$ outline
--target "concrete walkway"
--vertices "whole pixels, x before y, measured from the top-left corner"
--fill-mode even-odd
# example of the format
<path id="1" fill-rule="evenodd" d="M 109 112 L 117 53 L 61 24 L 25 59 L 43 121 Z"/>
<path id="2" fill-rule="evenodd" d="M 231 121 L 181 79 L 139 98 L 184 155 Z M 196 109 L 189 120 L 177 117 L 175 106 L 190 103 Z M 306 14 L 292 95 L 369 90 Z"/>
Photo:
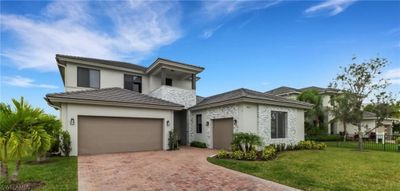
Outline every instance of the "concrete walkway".
<path id="1" fill-rule="evenodd" d="M 184 147 L 177 151 L 157 151 L 126 153 L 86 156 L 78 156 L 78 170 L 79 190 L 83 191 L 90 190 L 102 190 L 106 191 L 113 190 L 198 190 L 204 191 L 213 190 L 272 190 L 276 191 L 283 190 L 296 190 L 296 189 L 235 171 L 211 164 L 205 159 L 209 156 L 216 153 L 215 150 Z"/>

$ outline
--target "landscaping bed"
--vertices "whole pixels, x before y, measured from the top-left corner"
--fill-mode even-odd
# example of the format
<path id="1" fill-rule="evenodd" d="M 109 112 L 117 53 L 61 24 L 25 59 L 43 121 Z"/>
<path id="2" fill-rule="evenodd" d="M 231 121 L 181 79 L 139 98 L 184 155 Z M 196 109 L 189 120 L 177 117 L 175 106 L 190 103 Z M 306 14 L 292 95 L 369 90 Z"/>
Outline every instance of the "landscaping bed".
<path id="1" fill-rule="evenodd" d="M 283 152 L 277 156 L 274 160 L 266 161 L 249 161 L 226 159 L 208 158 L 208 161 L 214 164 L 276 182 L 293 187 L 305 190 L 383 190 L 391 191 L 392 190 L 400 190 L 400 182 L 398 178 L 400 177 L 400 154 L 392 152 L 368 151 L 360 152 L 353 149 L 337 148 L 328 148 L 323 151 L 317 150 L 303 150 Z"/>

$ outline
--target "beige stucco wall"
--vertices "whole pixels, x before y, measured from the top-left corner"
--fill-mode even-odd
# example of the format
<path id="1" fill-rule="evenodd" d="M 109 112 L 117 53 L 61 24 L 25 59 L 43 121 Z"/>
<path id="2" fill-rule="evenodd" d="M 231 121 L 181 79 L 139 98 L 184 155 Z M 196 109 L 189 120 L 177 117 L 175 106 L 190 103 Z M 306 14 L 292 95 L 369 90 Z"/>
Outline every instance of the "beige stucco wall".
<path id="1" fill-rule="evenodd" d="M 76 156 L 78 152 L 78 115 L 95 116 L 120 117 L 126 117 L 149 118 L 153 118 L 164 119 L 163 140 L 163 148 L 164 150 L 168 149 L 168 132 L 172 130 L 173 118 L 173 111 L 169 110 L 145 109 L 136 108 L 120 107 L 99 106 L 91 105 L 64 104 L 63 104 L 62 105 L 60 112 L 63 128 L 69 132 L 71 136 L 72 142 L 72 148 L 71 155 Z M 75 120 L 75 125 L 70 125 L 71 117 Z M 167 121 L 170 121 L 170 125 L 167 127 Z"/>
<path id="2" fill-rule="evenodd" d="M 364 132 L 371 130 L 375 128 L 375 120 L 371 119 L 367 119 L 369 120 L 363 120 L 362 123 L 362 127 L 361 131 Z M 352 124 L 349 123 L 345 126 L 347 126 L 347 133 L 351 136 L 357 133 L 358 131 L 358 127 Z M 343 132 L 344 130 L 343 124 L 340 120 L 337 124 L 337 132 Z M 372 132 L 376 132 L 377 131 L 373 130 Z"/>
<path id="3" fill-rule="evenodd" d="M 134 73 L 120 71 L 116 70 L 101 68 L 85 66 L 80 66 L 86 68 L 90 68 L 100 70 L 100 88 L 104 88 L 117 87 L 124 88 L 124 74 L 126 74 L 137 75 L 142 76 L 142 93 L 146 94 L 149 93 L 149 78 L 145 75 L 138 74 Z M 92 88 L 77 87 L 77 67 L 80 65 L 69 63 L 68 63 L 65 70 L 65 91 L 74 91 L 81 90 L 90 89 Z"/>
<path id="4" fill-rule="evenodd" d="M 232 118 L 238 121 L 233 129 L 234 133 L 241 132 L 247 132 L 254 133 L 260 136 L 263 140 L 264 145 L 281 143 L 290 144 L 294 144 L 304 139 L 304 110 L 292 108 L 279 107 L 266 105 L 246 103 L 240 103 L 242 104 L 237 104 L 195 111 L 191 112 L 189 135 L 189 141 L 200 141 L 206 143 L 209 148 L 213 148 L 213 142 L 212 138 L 213 126 L 212 120 L 222 118 Z M 271 114 L 271 111 L 284 111 L 288 113 L 288 121 L 287 134 L 286 138 L 280 139 L 271 139 L 271 132 L 270 134 L 271 122 L 270 118 Z M 196 114 L 202 114 L 203 132 L 201 133 L 196 133 Z M 207 121 L 210 124 L 207 126 Z"/>

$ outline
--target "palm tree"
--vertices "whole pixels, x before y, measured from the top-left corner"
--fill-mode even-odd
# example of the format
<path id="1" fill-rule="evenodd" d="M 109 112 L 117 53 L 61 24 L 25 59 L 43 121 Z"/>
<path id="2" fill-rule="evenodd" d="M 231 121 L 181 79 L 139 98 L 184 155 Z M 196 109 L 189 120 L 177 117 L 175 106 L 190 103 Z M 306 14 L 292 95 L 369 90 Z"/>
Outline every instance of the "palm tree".
<path id="1" fill-rule="evenodd" d="M 314 105 L 313 108 L 306 111 L 306 120 L 311 121 L 312 121 L 314 127 L 320 127 L 323 122 L 324 117 L 324 113 L 322 103 L 322 97 L 318 91 L 316 90 L 307 90 L 298 95 L 297 99 L 300 101 L 302 101 L 310 103 Z"/>
<path id="2" fill-rule="evenodd" d="M 1 149 L 0 155 L 2 163 L 1 164 L 1 175 L 9 181 L 17 181 L 18 176 L 21 165 L 21 161 L 24 156 L 31 154 L 32 150 L 32 145 L 37 146 L 37 142 L 32 144 L 33 137 L 35 137 L 35 132 L 40 132 L 40 127 L 37 122 L 40 116 L 43 115 L 43 110 L 38 108 L 34 108 L 25 102 L 23 97 L 18 101 L 12 98 L 13 108 L 7 105 L 2 103 L 0 107 L 0 116 L 2 120 L 0 120 L 0 151 Z M 9 178 L 8 169 L 8 161 L 12 158 L 16 159 L 16 166 L 13 174 L 10 180 Z M 41 132 L 40 135 L 44 135 Z"/>

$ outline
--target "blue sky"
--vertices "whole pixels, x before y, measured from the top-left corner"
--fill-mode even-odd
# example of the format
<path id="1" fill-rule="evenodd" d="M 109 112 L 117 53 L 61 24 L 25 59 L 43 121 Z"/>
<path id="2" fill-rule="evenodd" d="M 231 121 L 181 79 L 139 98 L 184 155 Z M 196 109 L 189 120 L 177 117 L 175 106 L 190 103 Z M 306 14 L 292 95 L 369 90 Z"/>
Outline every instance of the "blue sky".
<path id="1" fill-rule="evenodd" d="M 199 75 L 202 79 L 198 82 L 198 95 L 207 96 L 242 87 L 265 91 L 284 85 L 300 88 L 306 86 L 327 86 L 339 71 L 339 66 L 348 65 L 355 54 L 361 61 L 378 56 L 387 58 L 391 62 L 382 76 L 390 79 L 392 83 L 388 90 L 398 93 L 400 89 L 400 1 L 373 1 L 329 0 L 327 1 L 228 1 L 152 2 L 128 1 L 111 2 L 107 1 L 90 2 L 80 1 L 65 2 L 59 1 L 1 1 L 1 93 L 0 98 L 2 102 L 9 102 L 11 98 L 23 96 L 33 105 L 44 108 L 48 112 L 57 114 L 43 99 L 46 93 L 63 92 L 63 83 L 57 70 L 54 57 L 56 53 L 126 61 L 146 66 L 150 65 L 157 57 L 161 57 L 202 66 L 207 69 Z"/>

